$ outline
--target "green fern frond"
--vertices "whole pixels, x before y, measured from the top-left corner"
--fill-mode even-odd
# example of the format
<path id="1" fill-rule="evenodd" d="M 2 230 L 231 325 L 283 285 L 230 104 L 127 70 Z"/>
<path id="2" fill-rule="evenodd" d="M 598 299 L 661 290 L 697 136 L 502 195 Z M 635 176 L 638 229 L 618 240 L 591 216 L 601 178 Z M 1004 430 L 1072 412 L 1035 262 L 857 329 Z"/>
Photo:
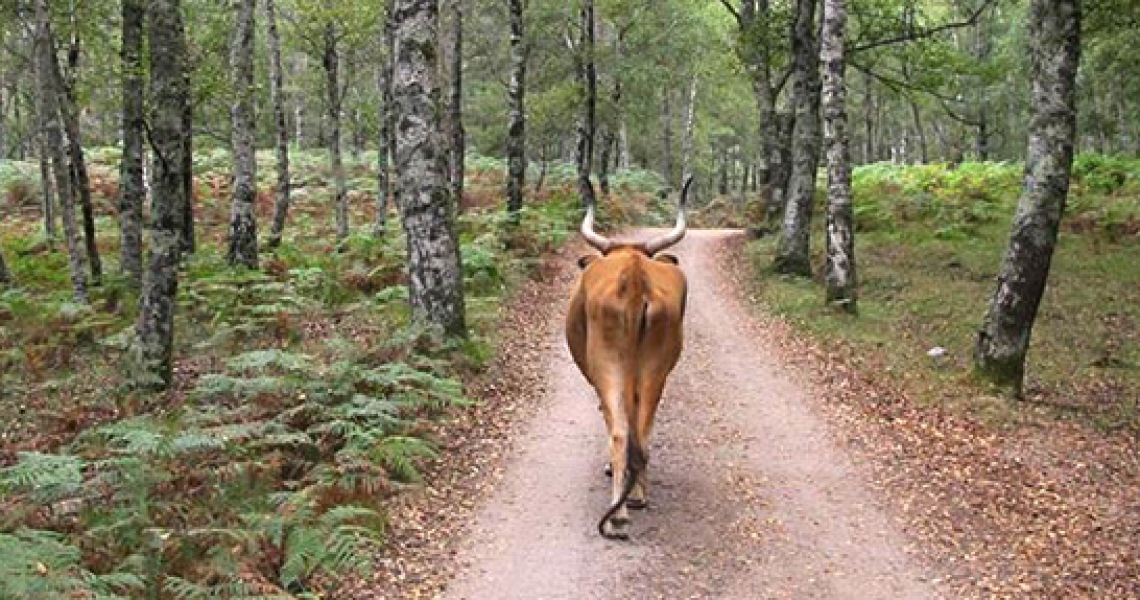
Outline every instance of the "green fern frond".
<path id="1" fill-rule="evenodd" d="M 47 454 L 32 452 L 23 452 L 18 455 L 18 463 L 0 470 L 0 490 L 7 493 L 22 492 L 29 493 L 33 499 L 39 502 L 51 502 L 76 495 L 83 480 L 84 462 L 81 458 L 69 455 Z"/>
<path id="2" fill-rule="evenodd" d="M 251 351 L 235 356 L 225 362 L 228 369 L 238 371 L 264 371 L 272 368 L 287 371 L 304 373 L 310 371 L 313 360 L 311 356 L 287 352 L 277 349 Z"/>

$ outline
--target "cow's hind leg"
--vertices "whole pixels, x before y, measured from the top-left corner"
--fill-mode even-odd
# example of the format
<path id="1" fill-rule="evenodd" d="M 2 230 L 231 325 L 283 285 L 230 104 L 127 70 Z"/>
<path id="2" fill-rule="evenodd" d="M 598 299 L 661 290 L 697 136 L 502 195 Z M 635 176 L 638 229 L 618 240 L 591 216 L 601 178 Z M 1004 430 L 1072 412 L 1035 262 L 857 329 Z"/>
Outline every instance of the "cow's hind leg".
<path id="1" fill-rule="evenodd" d="M 630 424 L 624 409 L 620 385 L 615 385 L 610 389 L 599 389 L 599 395 L 602 399 L 609 438 L 609 449 L 612 478 L 611 508 L 617 505 L 620 501 L 627 477 L 627 444 L 629 440 Z M 607 538 L 627 539 L 629 519 L 627 507 L 623 505 L 617 508 L 606 522 L 601 524 L 602 532 Z"/>
<path id="2" fill-rule="evenodd" d="M 643 378 L 638 390 L 636 412 L 633 425 L 636 437 L 640 444 L 648 466 L 648 456 L 649 440 L 652 430 L 656 411 L 663 389 L 664 377 L 649 377 Z M 639 472 L 636 483 L 627 503 L 629 508 L 637 510 L 643 509 L 647 506 L 648 488 L 647 466 Z"/>

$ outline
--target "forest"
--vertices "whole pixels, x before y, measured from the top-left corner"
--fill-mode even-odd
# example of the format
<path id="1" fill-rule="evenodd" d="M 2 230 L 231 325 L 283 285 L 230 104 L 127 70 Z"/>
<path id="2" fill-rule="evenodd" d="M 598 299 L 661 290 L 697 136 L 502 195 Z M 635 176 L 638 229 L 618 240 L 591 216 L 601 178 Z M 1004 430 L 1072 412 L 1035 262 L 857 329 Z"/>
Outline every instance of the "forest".
<path id="1" fill-rule="evenodd" d="M 0 598 L 309 598 L 444 597 L 458 571 L 454 546 L 498 497 L 491 473 L 510 473 L 531 424 L 561 388 L 562 340 L 552 340 L 584 247 L 576 236 L 586 208 L 596 208 L 600 228 L 618 237 L 673 223 L 683 182 L 694 181 L 687 207 L 691 249 L 679 251 L 693 297 L 745 306 L 741 324 L 706 323 L 752 335 L 775 372 L 803 373 L 804 405 L 868 494 L 898 528 L 931 590 L 892 597 L 1140 598 L 1140 171 L 1140 2 L 1119 0 L 0 0 L 0 557 Z M 691 559 L 717 587 L 676 597 L 846 597 L 842 579 L 818 593 L 728 586 L 751 576 L 748 567 Z M 686 326 L 696 364 L 740 367 L 712 344 L 721 333 L 695 317 Z M 769 530 L 734 545 L 712 529 L 703 534 L 747 555 L 765 556 Z M 756 502 L 760 524 L 788 515 L 773 501 Z M 683 410 L 694 393 L 683 383 L 661 411 Z M 668 546 L 665 519 L 635 544 Z M 598 404 L 576 391 L 590 425 Z M 831 575 L 859 569 L 839 561 L 820 568 Z M 681 572 L 680 565 L 653 563 L 645 572 Z"/>

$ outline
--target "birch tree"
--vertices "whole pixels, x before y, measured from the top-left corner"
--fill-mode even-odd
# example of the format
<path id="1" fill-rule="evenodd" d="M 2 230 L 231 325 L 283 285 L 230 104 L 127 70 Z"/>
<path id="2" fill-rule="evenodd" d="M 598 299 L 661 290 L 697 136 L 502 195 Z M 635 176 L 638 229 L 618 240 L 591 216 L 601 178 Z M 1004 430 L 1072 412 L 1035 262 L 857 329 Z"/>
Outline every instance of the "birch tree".
<path id="1" fill-rule="evenodd" d="M 466 335 L 461 261 L 453 224 L 453 208 L 447 184 L 447 157 L 441 129 L 437 53 L 438 0 L 397 0 L 394 15 L 396 52 L 393 87 L 393 97 L 399 120 L 395 131 L 401 212 L 408 245 L 409 295 L 414 318 L 452 335 Z"/>
<path id="2" fill-rule="evenodd" d="M 525 154 L 525 99 L 526 49 L 524 39 L 523 0 L 508 0 L 509 17 L 510 73 L 508 92 L 509 120 L 507 134 L 508 179 L 507 184 L 508 210 L 515 215 L 522 207 L 522 193 L 525 182 L 526 163 Z"/>
<path id="3" fill-rule="evenodd" d="M 584 0 L 580 10 L 579 39 L 576 45 L 571 44 L 582 94 L 581 112 L 577 126 L 577 140 L 575 157 L 577 166 L 577 181 L 580 197 L 584 206 L 596 205 L 595 193 L 591 180 L 596 129 L 597 79 L 594 51 L 595 41 L 595 33 L 594 4 L 593 0 Z"/>
<path id="4" fill-rule="evenodd" d="M 827 245 L 827 259 L 825 267 L 826 299 L 852 313 L 856 312 L 856 277 L 851 186 L 850 146 L 847 125 L 845 68 L 845 36 L 847 16 L 847 0 L 824 0 L 823 23 L 821 38 L 821 58 L 823 65 L 823 79 L 822 96 L 828 180 Z"/>
<path id="5" fill-rule="evenodd" d="M 183 154 L 187 148 L 184 137 L 188 133 L 184 126 L 190 91 L 186 74 L 186 45 L 180 0 L 150 0 L 147 9 L 147 29 L 150 52 L 150 84 L 152 104 L 149 122 L 153 155 L 151 175 L 152 200 L 150 257 L 141 299 L 136 329 L 136 359 L 145 374 L 141 384 L 160 389 L 167 389 L 172 381 L 174 322 L 178 283 L 178 268 L 183 246 L 183 212 L 187 203 L 184 172 L 187 162 Z"/>
<path id="6" fill-rule="evenodd" d="M 1028 12 L 1028 51 L 1030 58 L 1031 98 L 1026 167 L 1023 189 L 1013 221 L 1009 243 L 998 277 L 998 282 L 976 340 L 974 357 L 977 372 L 985 379 L 1020 397 L 1023 386 L 1026 356 L 1035 319 L 1046 285 L 1061 218 L 1068 192 L 1076 131 L 1075 79 L 1080 57 L 1080 0 L 1031 0 Z"/>
<path id="7" fill-rule="evenodd" d="M 690 79 L 682 142 L 682 183 L 688 179 L 693 173 L 694 149 L 694 135 L 697 91 L 698 87 L 698 78 L 695 73 Z"/>
<path id="8" fill-rule="evenodd" d="M 257 229 L 254 208 L 256 197 L 256 167 L 254 137 L 253 92 L 254 80 L 253 49 L 256 0 L 235 0 L 235 25 L 230 58 L 234 96 L 231 112 L 232 118 L 231 142 L 233 165 L 233 183 L 227 261 L 232 265 L 241 265 L 254 270 L 258 267 Z"/>
<path id="9" fill-rule="evenodd" d="M 270 97 L 272 106 L 275 142 L 276 178 L 274 211 L 270 232 L 266 245 L 269 249 L 277 247 L 280 243 L 291 200 L 291 189 L 287 125 L 286 118 L 283 71 L 280 40 L 277 27 L 276 0 L 265 0 L 266 31 L 268 40 L 270 75 Z"/>

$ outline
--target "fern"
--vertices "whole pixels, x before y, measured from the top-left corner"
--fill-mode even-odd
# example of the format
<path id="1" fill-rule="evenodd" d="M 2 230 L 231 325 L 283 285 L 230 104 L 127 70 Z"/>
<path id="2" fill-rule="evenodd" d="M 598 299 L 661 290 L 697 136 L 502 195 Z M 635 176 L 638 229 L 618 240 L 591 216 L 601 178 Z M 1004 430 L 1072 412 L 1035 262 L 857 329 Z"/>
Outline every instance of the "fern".
<path id="1" fill-rule="evenodd" d="M 419 438 L 403 436 L 391 436 L 383 440 L 371 449 L 371 456 L 380 463 L 398 480 L 408 482 L 419 482 L 420 474 L 416 463 L 421 459 L 438 457 L 438 453 L 432 444 Z"/>
<path id="2" fill-rule="evenodd" d="M 26 452 L 18 454 L 18 462 L 14 465 L 0 470 L 0 489 L 6 493 L 27 492 L 36 502 L 49 503 L 73 496 L 78 492 L 83 480 L 83 460 L 75 456 Z"/>
<path id="3" fill-rule="evenodd" d="M 276 349 L 250 351 L 233 357 L 225 362 L 228 369 L 238 371 L 265 371 L 272 368 L 282 371 L 304 373 L 309 372 L 314 359 L 309 355 L 291 353 Z"/>
<path id="4" fill-rule="evenodd" d="M 141 591 L 144 587 L 142 579 L 135 574 L 120 572 L 98 575 L 83 569 L 80 564 L 81 553 L 79 549 L 66 543 L 62 534 L 37 529 L 21 529 L 11 533 L 0 533 L 0 556 L 5 557 L 0 563 L 0 598 L 54 598 L 77 597 L 106 599 L 123 598 L 129 593 Z"/>

